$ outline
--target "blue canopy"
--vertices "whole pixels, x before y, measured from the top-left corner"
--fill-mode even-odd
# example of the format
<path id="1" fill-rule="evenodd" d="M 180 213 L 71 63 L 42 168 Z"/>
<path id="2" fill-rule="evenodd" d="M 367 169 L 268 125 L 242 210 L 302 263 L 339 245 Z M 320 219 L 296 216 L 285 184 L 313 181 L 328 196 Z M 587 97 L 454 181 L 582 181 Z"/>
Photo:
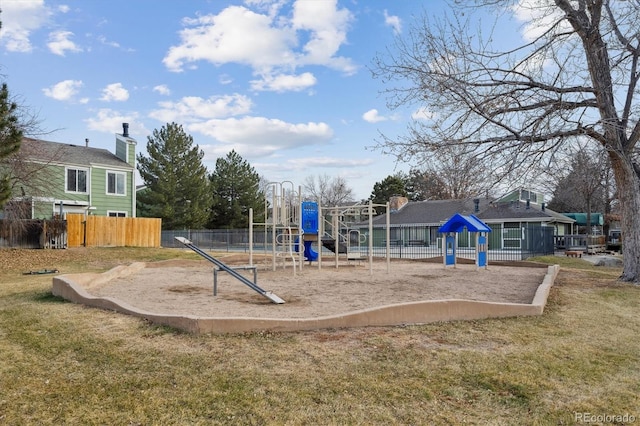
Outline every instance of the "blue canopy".
<path id="1" fill-rule="evenodd" d="M 438 232 L 442 233 L 453 232 L 461 232 L 466 227 L 469 232 L 491 232 L 491 228 L 473 215 L 465 216 L 457 213 L 439 228 Z"/>

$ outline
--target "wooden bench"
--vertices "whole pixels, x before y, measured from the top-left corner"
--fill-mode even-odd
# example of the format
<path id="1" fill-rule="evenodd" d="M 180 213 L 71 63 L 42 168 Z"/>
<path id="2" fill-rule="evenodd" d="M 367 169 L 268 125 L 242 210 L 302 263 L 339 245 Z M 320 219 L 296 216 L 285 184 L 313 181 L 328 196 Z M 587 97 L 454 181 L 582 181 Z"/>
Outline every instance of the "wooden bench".
<path id="1" fill-rule="evenodd" d="M 565 251 L 566 256 L 569 257 L 582 257 L 582 251 L 575 251 L 567 250 L 569 251 Z"/>

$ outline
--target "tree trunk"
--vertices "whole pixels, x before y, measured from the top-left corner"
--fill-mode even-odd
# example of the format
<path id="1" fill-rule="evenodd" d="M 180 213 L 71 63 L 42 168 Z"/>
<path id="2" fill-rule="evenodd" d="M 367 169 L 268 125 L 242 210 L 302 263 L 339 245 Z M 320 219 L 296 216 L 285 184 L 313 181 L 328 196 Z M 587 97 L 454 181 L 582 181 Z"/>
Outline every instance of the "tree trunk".
<path id="1" fill-rule="evenodd" d="M 587 198 L 587 211 L 586 220 L 587 228 L 586 232 L 587 236 L 593 234 L 592 230 L 592 226 L 591 221 L 592 223 L 591 215 L 592 217 L 591 203 L 591 199 L 589 195 Z"/>
<path id="2" fill-rule="evenodd" d="M 619 156 L 611 151 L 610 156 L 617 186 L 621 213 L 621 219 L 623 266 L 623 271 L 620 279 L 624 281 L 632 282 L 636 284 L 640 284 L 640 179 L 636 173 L 630 156 Z"/>

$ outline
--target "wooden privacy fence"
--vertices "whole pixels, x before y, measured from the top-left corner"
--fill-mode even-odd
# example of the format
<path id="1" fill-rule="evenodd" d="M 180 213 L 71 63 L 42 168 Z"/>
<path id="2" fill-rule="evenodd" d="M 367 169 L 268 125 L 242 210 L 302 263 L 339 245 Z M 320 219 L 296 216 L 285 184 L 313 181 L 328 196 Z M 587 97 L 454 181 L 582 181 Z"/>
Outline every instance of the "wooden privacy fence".
<path id="1" fill-rule="evenodd" d="M 96 216 L 86 216 L 82 214 L 67 214 L 68 247 L 90 246 L 119 246 L 142 247 L 161 247 L 161 218 L 140 218 Z"/>

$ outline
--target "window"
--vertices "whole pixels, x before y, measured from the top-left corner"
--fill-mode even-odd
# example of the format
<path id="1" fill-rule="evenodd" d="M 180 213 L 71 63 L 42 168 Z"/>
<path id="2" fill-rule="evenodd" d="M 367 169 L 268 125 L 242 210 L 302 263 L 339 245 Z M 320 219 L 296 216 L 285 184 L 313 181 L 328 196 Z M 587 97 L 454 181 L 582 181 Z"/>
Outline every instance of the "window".
<path id="1" fill-rule="evenodd" d="M 68 168 L 66 175 L 66 191 L 70 192 L 87 193 L 87 170 L 80 169 L 76 169 Z"/>
<path id="2" fill-rule="evenodd" d="M 126 179 L 126 174 L 122 172 L 107 172 L 107 194 L 116 195 L 125 195 Z"/>
<path id="3" fill-rule="evenodd" d="M 127 216 L 126 212 L 118 211 L 108 211 L 107 214 L 108 217 L 127 217 Z"/>
<path id="4" fill-rule="evenodd" d="M 523 238 L 523 232 L 519 222 L 505 222 L 503 230 L 503 245 L 505 249 L 521 249 L 521 241 Z"/>
<path id="5" fill-rule="evenodd" d="M 537 203 L 537 193 L 531 191 L 525 190 L 521 190 L 521 193 L 520 198 L 523 202 L 528 200 L 533 203 Z"/>

